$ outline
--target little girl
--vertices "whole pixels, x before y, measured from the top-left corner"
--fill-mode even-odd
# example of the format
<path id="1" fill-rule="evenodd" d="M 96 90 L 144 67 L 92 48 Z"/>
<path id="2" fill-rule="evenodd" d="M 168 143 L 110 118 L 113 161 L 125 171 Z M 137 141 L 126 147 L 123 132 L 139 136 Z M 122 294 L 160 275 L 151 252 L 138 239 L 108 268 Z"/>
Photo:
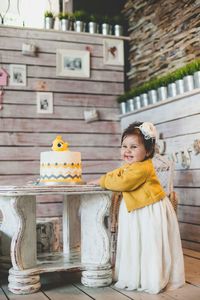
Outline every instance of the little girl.
<path id="1" fill-rule="evenodd" d="M 174 289 L 182 286 L 185 282 L 183 257 L 180 237 L 177 219 L 173 208 L 162 187 L 159 182 L 151 160 L 155 152 L 156 129 L 152 123 L 144 122 L 136 122 L 132 124 L 123 132 L 121 142 L 121 157 L 125 164 L 119 168 L 107 173 L 98 180 L 91 181 L 90 184 L 98 184 L 102 187 L 110 190 L 122 192 L 123 199 L 120 205 L 118 227 L 117 251 L 116 258 L 115 271 L 116 287 L 122 289 L 143 291 L 155 294 L 165 289 Z"/>

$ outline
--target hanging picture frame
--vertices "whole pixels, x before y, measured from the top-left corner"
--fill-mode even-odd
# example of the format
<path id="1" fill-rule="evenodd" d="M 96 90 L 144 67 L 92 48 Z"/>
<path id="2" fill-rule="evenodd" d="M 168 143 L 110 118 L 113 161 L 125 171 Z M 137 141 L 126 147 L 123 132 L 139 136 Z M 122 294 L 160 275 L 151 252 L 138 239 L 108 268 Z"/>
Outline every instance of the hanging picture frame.
<path id="1" fill-rule="evenodd" d="M 50 114 L 54 113 L 53 112 L 53 93 L 49 92 L 37 92 L 36 101 L 37 99 L 37 113 Z"/>
<path id="2" fill-rule="evenodd" d="M 10 76 L 9 85 L 20 86 L 26 86 L 27 82 L 26 73 L 26 65 L 16 64 L 11 64 L 9 68 L 10 70 Z"/>
<path id="3" fill-rule="evenodd" d="M 56 54 L 56 74 L 57 76 L 68 77 L 90 78 L 90 52 L 85 50 L 81 50 L 61 49 L 57 49 Z"/>
<path id="4" fill-rule="evenodd" d="M 103 42 L 103 59 L 104 65 L 110 65 L 123 66 L 124 64 L 124 45 L 123 40 L 113 39 L 104 39 Z"/>

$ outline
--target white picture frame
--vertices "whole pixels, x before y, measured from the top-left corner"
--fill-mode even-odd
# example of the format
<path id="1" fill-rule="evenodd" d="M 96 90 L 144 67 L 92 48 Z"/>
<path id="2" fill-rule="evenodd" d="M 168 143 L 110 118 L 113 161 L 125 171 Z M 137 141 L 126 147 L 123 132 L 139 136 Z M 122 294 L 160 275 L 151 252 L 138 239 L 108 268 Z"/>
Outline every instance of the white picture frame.
<path id="1" fill-rule="evenodd" d="M 123 40 L 113 39 L 104 39 L 103 42 L 103 59 L 104 65 L 109 65 L 124 66 L 124 44 Z"/>
<path id="2" fill-rule="evenodd" d="M 36 98 L 37 104 L 37 113 L 50 114 L 54 113 L 53 112 L 53 93 L 49 92 L 37 92 Z"/>
<path id="3" fill-rule="evenodd" d="M 61 49 L 57 49 L 56 54 L 56 74 L 57 76 L 68 77 L 90 78 L 90 52 L 85 50 L 81 50 Z"/>
<path id="4" fill-rule="evenodd" d="M 10 64 L 9 68 L 10 70 L 10 74 L 9 85 L 18 86 L 26 86 L 27 82 L 26 73 L 26 65 L 18 64 Z"/>

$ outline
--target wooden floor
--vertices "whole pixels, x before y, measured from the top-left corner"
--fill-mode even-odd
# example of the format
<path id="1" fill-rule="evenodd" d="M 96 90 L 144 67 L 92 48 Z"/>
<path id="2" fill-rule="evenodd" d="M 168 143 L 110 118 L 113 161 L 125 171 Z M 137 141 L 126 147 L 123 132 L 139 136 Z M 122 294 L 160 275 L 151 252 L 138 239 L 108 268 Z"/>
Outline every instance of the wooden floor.
<path id="1" fill-rule="evenodd" d="M 0 295 L 0 300 L 48 300 L 87 300 L 91 299 L 104 300 L 129 300 L 127 299 L 141 300 L 200 300 L 200 253 L 185 249 L 184 252 L 186 276 L 186 283 L 184 287 L 170 292 L 166 292 L 156 295 L 152 295 L 144 293 L 120 290 L 116 290 L 113 286 L 102 288 L 88 288 L 83 286 L 80 282 L 80 274 L 71 273 L 62 273 L 46 274 L 42 276 L 42 288 L 40 292 L 29 295 L 15 295 L 8 291 L 6 278 L 3 278 L 1 282 Z"/>

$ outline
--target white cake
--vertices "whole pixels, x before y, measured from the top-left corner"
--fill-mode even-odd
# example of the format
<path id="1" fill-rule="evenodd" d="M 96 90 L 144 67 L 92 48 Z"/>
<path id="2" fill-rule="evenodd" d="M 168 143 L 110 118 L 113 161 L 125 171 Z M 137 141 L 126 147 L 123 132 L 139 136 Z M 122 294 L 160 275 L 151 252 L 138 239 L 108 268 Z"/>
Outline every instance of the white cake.
<path id="1" fill-rule="evenodd" d="M 41 152 L 40 157 L 40 183 L 50 184 L 63 183 L 61 184 L 68 183 L 82 183 L 82 174 L 81 153 L 79 152 L 73 152 L 68 150 L 64 151 L 58 147 L 65 149 L 67 146 L 68 149 L 68 144 L 64 143 L 61 139 L 60 135 L 54 142 L 52 148 L 54 151 Z"/>

